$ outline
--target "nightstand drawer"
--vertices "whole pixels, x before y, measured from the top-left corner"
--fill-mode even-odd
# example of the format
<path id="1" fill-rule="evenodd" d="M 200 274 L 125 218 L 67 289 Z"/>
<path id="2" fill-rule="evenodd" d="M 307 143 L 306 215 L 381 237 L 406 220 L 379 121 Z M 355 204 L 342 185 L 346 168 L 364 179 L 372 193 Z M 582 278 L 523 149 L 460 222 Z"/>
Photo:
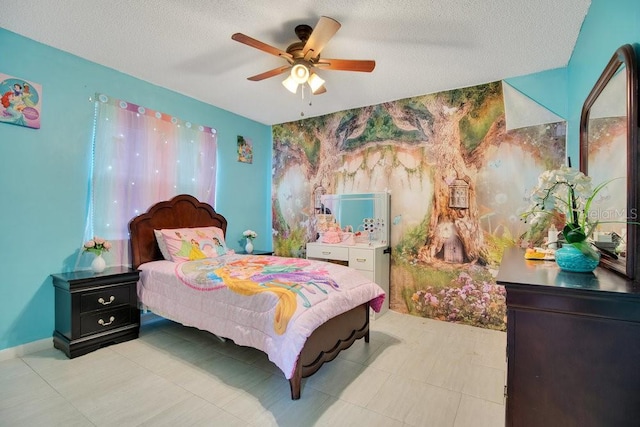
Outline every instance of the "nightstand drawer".
<path id="1" fill-rule="evenodd" d="M 307 258 L 325 259 L 347 261 L 349 260 L 349 248 L 345 247 L 333 247 L 329 245 L 315 245 L 307 244 Z"/>
<path id="2" fill-rule="evenodd" d="M 359 270 L 363 270 L 372 271 L 374 267 L 374 251 L 366 249 L 358 249 L 352 248 L 349 252 L 349 266 L 355 268 Z"/>
<path id="3" fill-rule="evenodd" d="M 81 313 L 89 312 L 93 310 L 102 309 L 119 306 L 125 304 L 129 304 L 130 296 L 130 285 L 125 285 L 123 286 L 111 287 L 84 294 L 81 297 Z"/>
<path id="4" fill-rule="evenodd" d="M 80 323 L 80 332 L 82 336 L 112 329 L 129 324 L 131 320 L 131 309 L 127 306 L 116 309 L 99 311 L 81 316 Z"/>

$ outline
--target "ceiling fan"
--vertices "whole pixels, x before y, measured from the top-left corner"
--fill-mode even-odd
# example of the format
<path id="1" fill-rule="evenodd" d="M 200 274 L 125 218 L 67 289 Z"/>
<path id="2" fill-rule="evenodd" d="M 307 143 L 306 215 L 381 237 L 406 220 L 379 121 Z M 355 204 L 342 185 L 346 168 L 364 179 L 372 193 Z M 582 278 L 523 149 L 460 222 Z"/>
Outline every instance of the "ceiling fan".
<path id="1" fill-rule="evenodd" d="M 232 39 L 239 42 L 279 57 L 285 59 L 288 64 L 247 78 L 252 81 L 258 81 L 289 72 L 291 73 L 282 83 L 291 93 L 296 93 L 298 86 L 308 83 L 313 94 L 320 94 L 326 92 L 325 81 L 316 74 L 314 70 L 332 70 L 370 72 L 375 68 L 375 60 L 365 60 L 329 59 L 320 57 L 320 53 L 327 43 L 335 34 L 341 26 L 340 22 L 322 15 L 314 29 L 307 25 L 303 24 L 295 27 L 295 32 L 300 41 L 291 44 L 284 51 L 255 39 L 241 33 L 232 34 Z"/>

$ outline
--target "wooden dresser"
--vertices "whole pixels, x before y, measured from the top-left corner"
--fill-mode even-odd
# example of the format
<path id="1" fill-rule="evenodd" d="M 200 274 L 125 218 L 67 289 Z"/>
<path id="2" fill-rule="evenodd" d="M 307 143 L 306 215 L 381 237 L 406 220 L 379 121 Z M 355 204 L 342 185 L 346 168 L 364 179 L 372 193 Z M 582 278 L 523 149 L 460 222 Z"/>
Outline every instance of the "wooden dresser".
<path id="1" fill-rule="evenodd" d="M 55 289 L 55 330 L 53 336 L 54 346 L 62 351 L 70 358 L 82 355 L 109 344 L 121 342 L 137 338 L 139 334 L 140 320 L 140 312 L 137 306 L 137 295 L 136 286 L 140 273 L 127 267 L 112 267 L 99 274 L 88 271 L 54 274 L 52 276 Z"/>
<path id="2" fill-rule="evenodd" d="M 524 250 L 514 248 L 505 252 L 496 283 L 505 286 L 507 297 L 507 354 L 506 427 L 572 427 L 609 427 L 640 426 L 640 289 L 637 284 L 599 267 L 592 274 L 561 272 L 553 261 L 529 261 L 524 259 Z"/>

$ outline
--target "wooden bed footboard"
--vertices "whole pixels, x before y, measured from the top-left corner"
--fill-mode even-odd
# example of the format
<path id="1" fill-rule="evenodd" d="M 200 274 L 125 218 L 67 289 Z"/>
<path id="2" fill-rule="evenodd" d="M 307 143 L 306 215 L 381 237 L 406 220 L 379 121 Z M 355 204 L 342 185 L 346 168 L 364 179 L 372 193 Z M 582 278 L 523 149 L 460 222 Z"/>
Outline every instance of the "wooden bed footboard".
<path id="1" fill-rule="evenodd" d="M 358 339 L 364 337 L 365 342 L 369 343 L 369 304 L 365 303 L 329 320 L 315 330 L 308 338 L 298 358 L 293 377 L 289 380 L 292 400 L 299 400 L 301 393 L 301 385 L 302 379 L 310 376 L 316 372 L 323 364 L 332 360 L 343 350 L 348 348 Z"/>

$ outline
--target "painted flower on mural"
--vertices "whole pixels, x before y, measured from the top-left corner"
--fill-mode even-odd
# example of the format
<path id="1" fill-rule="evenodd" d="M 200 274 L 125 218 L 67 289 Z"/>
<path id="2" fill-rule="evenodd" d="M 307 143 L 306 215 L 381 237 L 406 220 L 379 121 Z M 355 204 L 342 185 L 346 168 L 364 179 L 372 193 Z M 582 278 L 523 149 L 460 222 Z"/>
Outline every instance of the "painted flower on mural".
<path id="1" fill-rule="evenodd" d="M 244 237 L 249 240 L 252 240 L 256 238 L 257 237 L 257 233 L 255 231 L 248 229 L 243 232 L 243 237 Z"/>
<path id="2" fill-rule="evenodd" d="M 462 272 L 451 284 L 452 286 L 439 290 L 435 290 L 431 287 L 418 291 L 412 295 L 411 299 L 417 312 L 424 317 L 499 330 L 506 330 L 506 304 L 504 287 L 487 282 L 476 283 L 468 273 Z"/>
<path id="3" fill-rule="evenodd" d="M 601 189 L 605 187 L 610 181 L 605 182 L 592 189 L 591 178 L 578 171 L 567 166 L 563 166 L 558 169 L 545 171 L 540 175 L 537 185 L 533 188 L 530 198 L 532 204 L 528 211 L 522 213 L 522 218 L 533 228 L 549 216 L 558 212 L 563 215 L 565 224 L 562 231 L 566 242 L 574 246 L 586 255 L 597 260 L 598 255 L 589 240 L 599 222 L 593 218 L 590 208 L 594 199 Z"/>
<path id="4" fill-rule="evenodd" d="M 84 243 L 83 248 L 83 252 L 90 252 L 98 256 L 105 252 L 109 251 L 111 247 L 111 243 L 104 239 L 96 236 L 95 235 L 92 239 Z"/>

